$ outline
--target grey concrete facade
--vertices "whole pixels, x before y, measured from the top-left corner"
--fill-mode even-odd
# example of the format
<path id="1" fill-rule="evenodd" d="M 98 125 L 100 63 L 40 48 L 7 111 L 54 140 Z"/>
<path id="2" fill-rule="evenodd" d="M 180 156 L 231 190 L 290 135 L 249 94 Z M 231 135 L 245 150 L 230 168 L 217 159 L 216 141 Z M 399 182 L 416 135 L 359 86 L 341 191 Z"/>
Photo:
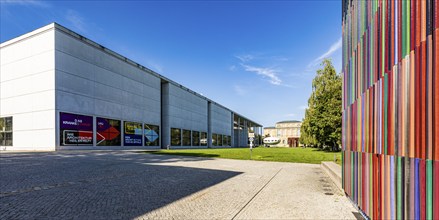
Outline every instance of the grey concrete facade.
<path id="1" fill-rule="evenodd" d="M 233 120 L 237 117 L 244 123 L 258 124 L 203 96 L 179 84 L 64 27 L 54 23 L 1 44 L 0 48 L 2 56 L 0 82 L 2 87 L 0 117 L 13 117 L 13 132 L 14 141 L 12 146 L 3 146 L 2 150 L 46 150 L 69 149 L 95 149 L 98 144 L 97 129 L 97 118 L 119 121 L 121 141 L 119 146 L 99 146 L 99 149 L 111 148 L 136 149 L 146 147 L 146 125 L 158 126 L 159 143 L 147 146 L 147 148 L 165 148 L 212 147 L 212 134 L 231 136 L 231 147 L 246 146 L 247 129 L 233 133 Z M 92 118 L 93 129 L 92 134 L 93 143 L 86 145 L 65 146 L 62 139 L 67 138 L 60 132 L 61 114 L 73 114 Z M 195 146 L 187 145 L 171 146 L 171 128 L 181 129 L 181 131 L 206 132 L 208 139 L 206 146 L 199 145 Z M 136 134 L 142 133 L 141 146 L 124 146 L 124 131 L 127 127 L 126 123 L 141 124 L 133 128 Z M 34 82 L 38 84 L 30 88 L 21 88 Z M 239 132 L 241 142 L 235 141 Z M 26 77 L 15 77 L 16 72 Z M 23 104 L 27 102 L 35 103 L 30 106 Z M 42 141 L 30 143 L 29 139 Z M 41 123 L 37 120 L 48 119 Z M 30 82 L 23 84 L 23 79 Z M 195 139 L 191 132 L 191 140 Z M 36 122 L 29 126 L 30 121 Z M 28 50 L 32 52 L 21 53 Z"/>

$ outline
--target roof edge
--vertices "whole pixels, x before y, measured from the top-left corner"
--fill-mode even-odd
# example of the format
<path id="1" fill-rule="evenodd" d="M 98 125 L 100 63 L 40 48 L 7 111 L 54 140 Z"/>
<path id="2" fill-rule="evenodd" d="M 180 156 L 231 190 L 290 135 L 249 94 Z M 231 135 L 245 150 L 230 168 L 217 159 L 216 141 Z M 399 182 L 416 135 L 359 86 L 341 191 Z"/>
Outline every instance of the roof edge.
<path id="1" fill-rule="evenodd" d="M 18 42 L 36 35 L 38 35 L 48 31 L 56 28 L 58 24 L 54 22 L 49 24 L 31 31 L 19 36 L 13 38 L 5 41 L 0 44 L 0 48 L 6 47 L 13 44 Z"/>

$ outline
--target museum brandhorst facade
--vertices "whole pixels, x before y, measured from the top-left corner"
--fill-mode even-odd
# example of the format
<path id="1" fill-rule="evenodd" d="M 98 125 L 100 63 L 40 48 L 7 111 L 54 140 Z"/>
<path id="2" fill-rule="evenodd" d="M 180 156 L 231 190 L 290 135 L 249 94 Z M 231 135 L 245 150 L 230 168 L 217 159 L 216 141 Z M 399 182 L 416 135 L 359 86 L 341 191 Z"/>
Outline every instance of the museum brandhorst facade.
<path id="1" fill-rule="evenodd" d="M 0 82 L 0 150 L 48 150 L 71 149 L 122 149 L 179 148 L 236 147 L 247 146 L 248 131 L 261 134 L 261 125 L 183 86 L 60 25 L 54 23 L 0 44 L 1 61 Z"/>

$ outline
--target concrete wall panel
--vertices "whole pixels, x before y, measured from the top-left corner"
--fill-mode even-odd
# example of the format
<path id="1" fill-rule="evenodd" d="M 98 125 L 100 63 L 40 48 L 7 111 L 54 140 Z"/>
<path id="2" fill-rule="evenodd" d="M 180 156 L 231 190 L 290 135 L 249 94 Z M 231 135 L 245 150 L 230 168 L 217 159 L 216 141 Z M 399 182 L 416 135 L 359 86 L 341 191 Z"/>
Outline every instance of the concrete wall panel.
<path id="1" fill-rule="evenodd" d="M 85 96 L 89 96 L 93 97 L 94 95 L 94 82 L 81 77 L 60 71 L 57 71 L 56 78 L 56 82 L 57 90 L 69 93 L 71 93 Z"/>
<path id="2" fill-rule="evenodd" d="M 0 80 L 2 82 L 11 81 L 9 80 L 19 79 L 44 72 L 46 72 L 54 69 L 54 54 L 52 50 L 30 57 L 22 58 L 10 63 L 2 63 L 0 70 L 2 73 Z M 2 56 L 9 56 L 9 54 L 3 54 L 2 52 Z M 13 45 L 9 47 L 15 47 Z"/>
<path id="3" fill-rule="evenodd" d="M 185 129 L 197 131 L 207 131 L 207 101 L 196 95 L 184 89 L 170 83 L 169 88 L 169 109 L 170 125 L 171 127 Z"/>
<path id="4" fill-rule="evenodd" d="M 57 29 L 56 35 L 57 63 L 57 91 L 57 110 L 67 112 L 119 119 L 129 121 L 160 125 L 160 78 L 153 75 L 113 56 L 105 52 L 100 48 L 96 48 Z"/>
<path id="5" fill-rule="evenodd" d="M 211 107 L 212 127 L 212 133 L 220 134 L 225 135 L 231 135 L 232 133 L 232 121 L 231 116 L 232 112 L 222 107 L 212 103 Z"/>
<path id="6" fill-rule="evenodd" d="M 33 36 L 28 38 L 23 39 L 17 42 L 12 43 L 8 42 L 1 44 L 0 57 L 0 61 L 2 65 L 6 65 L 24 59 L 31 57 L 34 57 L 45 52 L 52 51 L 54 50 L 54 38 L 53 31 L 50 30 Z"/>

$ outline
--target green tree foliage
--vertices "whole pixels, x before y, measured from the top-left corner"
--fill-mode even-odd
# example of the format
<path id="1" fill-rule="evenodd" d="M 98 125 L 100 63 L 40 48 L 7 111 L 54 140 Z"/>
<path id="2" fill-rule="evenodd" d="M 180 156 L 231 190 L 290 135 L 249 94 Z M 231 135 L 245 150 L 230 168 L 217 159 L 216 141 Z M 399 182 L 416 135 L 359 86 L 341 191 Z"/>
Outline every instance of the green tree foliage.
<path id="1" fill-rule="evenodd" d="M 342 81 L 341 76 L 337 74 L 330 59 L 326 59 L 321 62 L 322 69 L 317 70 L 317 74 L 312 83 L 312 93 L 308 101 L 308 107 L 306 110 L 304 119 L 301 128 L 301 134 L 300 141 L 307 146 L 311 146 L 323 148 L 326 147 L 330 147 L 334 150 L 338 150 L 341 140 L 342 115 L 341 111 L 342 105 Z"/>

